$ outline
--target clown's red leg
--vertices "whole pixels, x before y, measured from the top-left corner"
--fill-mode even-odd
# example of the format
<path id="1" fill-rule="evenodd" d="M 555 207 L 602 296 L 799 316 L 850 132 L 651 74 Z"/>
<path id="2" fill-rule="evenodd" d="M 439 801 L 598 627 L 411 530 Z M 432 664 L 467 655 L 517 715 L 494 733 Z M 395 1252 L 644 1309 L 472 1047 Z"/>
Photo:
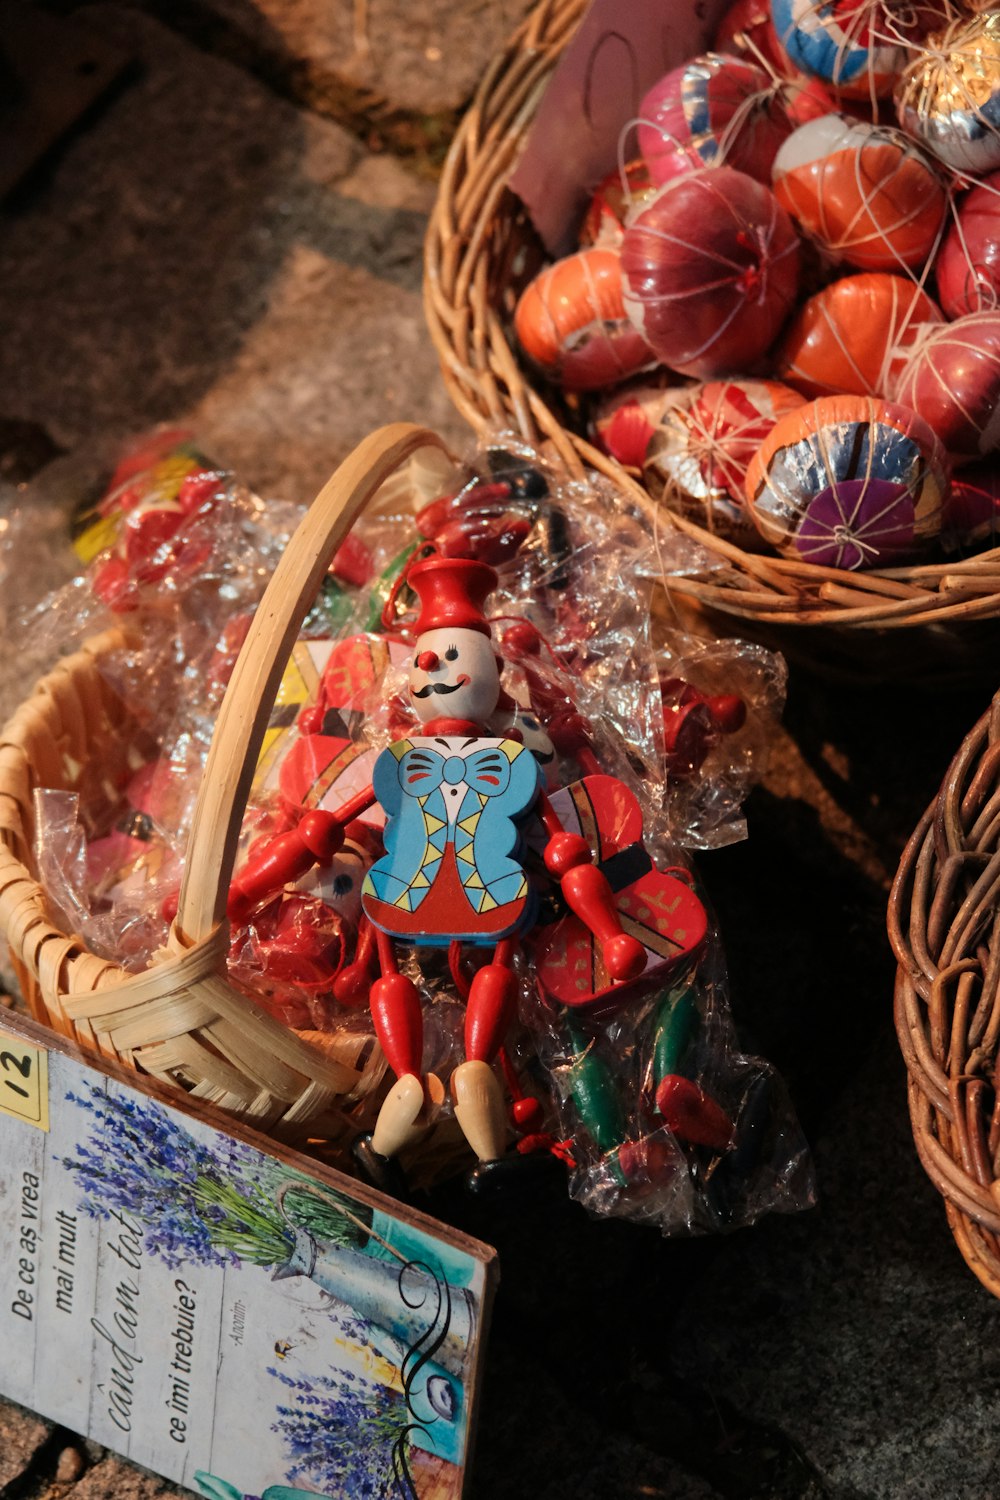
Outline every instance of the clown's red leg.
<path id="1" fill-rule="evenodd" d="M 502 1088 L 490 1064 L 499 1050 L 516 1012 L 517 981 L 511 965 L 515 945 L 511 939 L 503 939 L 497 946 L 492 963 L 481 968 L 473 979 L 467 1004 L 465 1035 L 467 1061 L 459 1066 L 452 1075 L 451 1084 L 456 1117 L 469 1143 L 481 1161 L 492 1161 L 502 1156 L 506 1147 L 507 1127 Z"/>
<path id="2" fill-rule="evenodd" d="M 377 1037 L 388 1062 L 398 1079 L 382 1104 L 371 1140 L 372 1149 L 383 1157 L 391 1157 L 425 1132 L 430 1122 L 430 1112 L 443 1101 L 443 1089 L 439 1080 L 430 1075 L 424 1080 L 422 1076 L 423 1027 L 419 993 L 412 980 L 398 972 L 392 943 L 386 934 L 378 931 L 376 937 L 381 974 L 370 989 L 370 1007 Z"/>

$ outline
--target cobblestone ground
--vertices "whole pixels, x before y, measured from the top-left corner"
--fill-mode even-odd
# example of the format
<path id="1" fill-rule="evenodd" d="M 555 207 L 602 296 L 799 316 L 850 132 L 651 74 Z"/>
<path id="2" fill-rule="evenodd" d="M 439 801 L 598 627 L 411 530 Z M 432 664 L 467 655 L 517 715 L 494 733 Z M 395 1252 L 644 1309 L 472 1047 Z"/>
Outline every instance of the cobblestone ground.
<path id="1" fill-rule="evenodd" d="M 764 785 L 750 799 L 750 841 L 713 855 L 702 865 L 727 937 L 736 1018 L 753 1044 L 782 1070 L 815 1151 L 821 1196 L 817 1209 L 720 1240 L 670 1244 L 632 1225 L 592 1221 L 568 1202 L 514 1212 L 473 1207 L 442 1189 L 432 1208 L 499 1246 L 503 1275 L 488 1356 L 471 1496 L 783 1500 L 986 1500 L 999 1494 L 997 1309 L 953 1250 L 940 1203 L 914 1158 L 891 1018 L 892 965 L 883 935 L 886 888 L 904 841 L 986 698 L 985 689 L 926 695 L 901 687 L 843 688 L 794 668 L 786 717 Z M 242 0 L 60 5 L 59 10 L 129 60 L 118 82 L 0 212 L 0 474 L 14 482 L 37 473 L 56 511 L 38 512 L 37 591 L 49 580 L 59 506 L 127 436 L 155 421 L 190 420 L 205 445 L 264 493 L 306 499 L 358 439 L 386 420 L 418 419 L 463 443 L 421 325 L 420 246 L 442 143 L 491 51 L 525 6 L 481 0 L 259 3 Z M 0 1403 L 0 1493 L 7 1497 L 143 1497 L 175 1493 L 160 1481 L 25 1412 Z M 23 687 L 19 664 L 5 661 L 0 690 L 5 703 Z"/>

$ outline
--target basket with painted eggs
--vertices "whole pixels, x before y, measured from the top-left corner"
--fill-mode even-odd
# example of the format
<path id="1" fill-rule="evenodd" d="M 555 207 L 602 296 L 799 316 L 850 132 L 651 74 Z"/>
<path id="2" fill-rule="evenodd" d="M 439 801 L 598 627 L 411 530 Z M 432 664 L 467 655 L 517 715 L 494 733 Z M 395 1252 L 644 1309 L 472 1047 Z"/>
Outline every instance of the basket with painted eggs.
<path id="1" fill-rule="evenodd" d="M 572 474 L 590 466 L 610 476 L 646 515 L 674 603 L 779 641 L 784 650 L 852 673 L 973 671 L 1000 615 L 1000 420 L 1000 16 L 936 0 L 905 10 L 874 0 L 845 4 L 791 0 L 727 0 L 694 6 L 542 0 L 489 70 L 450 148 L 426 242 L 424 304 L 451 398 L 476 429 L 506 425 L 548 443 Z"/>

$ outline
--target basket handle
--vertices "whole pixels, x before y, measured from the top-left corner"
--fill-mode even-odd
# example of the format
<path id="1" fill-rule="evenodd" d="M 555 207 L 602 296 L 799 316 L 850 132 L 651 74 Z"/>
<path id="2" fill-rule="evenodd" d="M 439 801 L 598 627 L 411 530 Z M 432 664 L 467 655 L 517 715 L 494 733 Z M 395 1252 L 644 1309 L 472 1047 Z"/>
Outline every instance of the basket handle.
<path id="1" fill-rule="evenodd" d="M 203 941 L 219 926 L 224 915 L 240 829 L 268 721 L 291 650 L 334 555 L 377 490 L 414 452 L 429 445 L 448 453 L 445 443 L 430 430 L 401 422 L 374 431 L 344 461 L 320 491 L 290 541 L 259 604 L 225 694 L 211 744 L 189 836 L 174 933 L 186 947 Z"/>

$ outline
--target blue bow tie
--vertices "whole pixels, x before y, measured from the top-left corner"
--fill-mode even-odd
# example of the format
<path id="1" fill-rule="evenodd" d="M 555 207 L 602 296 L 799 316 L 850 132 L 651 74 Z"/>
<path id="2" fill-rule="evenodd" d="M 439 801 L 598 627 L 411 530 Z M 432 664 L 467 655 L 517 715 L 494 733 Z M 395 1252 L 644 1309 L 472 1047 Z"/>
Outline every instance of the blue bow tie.
<path id="1" fill-rule="evenodd" d="M 399 780 L 406 794 L 421 799 L 444 785 L 454 786 L 464 782 L 473 790 L 488 798 L 505 792 L 510 780 L 510 760 L 500 747 L 489 747 L 474 751 L 468 756 L 450 755 L 446 756 L 428 748 L 417 747 L 408 751 L 399 761 Z"/>

